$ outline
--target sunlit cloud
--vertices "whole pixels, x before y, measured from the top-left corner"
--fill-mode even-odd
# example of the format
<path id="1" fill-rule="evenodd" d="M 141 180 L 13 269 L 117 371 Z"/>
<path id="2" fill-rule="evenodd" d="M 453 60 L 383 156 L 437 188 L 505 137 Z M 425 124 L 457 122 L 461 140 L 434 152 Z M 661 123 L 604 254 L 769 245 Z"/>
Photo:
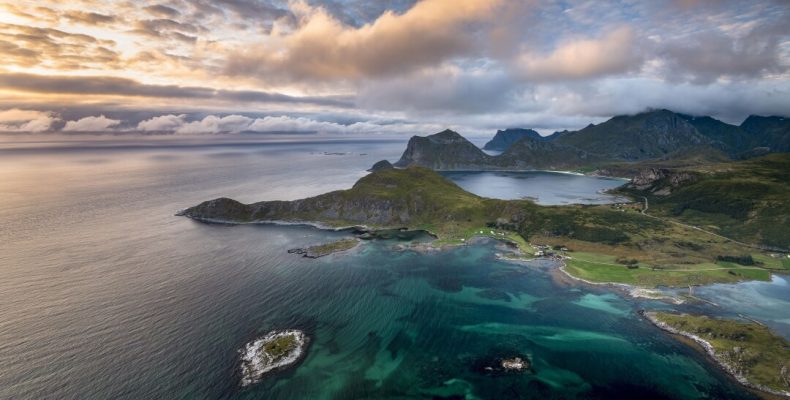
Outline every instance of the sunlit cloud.
<path id="1" fill-rule="evenodd" d="M 39 132 L 48 131 L 59 118 L 53 112 L 45 112 L 33 110 L 12 109 L 0 110 L 0 132 Z"/>
<path id="2" fill-rule="evenodd" d="M 7 109 L 34 109 L 46 114 L 26 121 L 0 122 L 4 131 L 46 131 L 82 127 L 117 131 L 203 133 L 263 129 L 297 129 L 338 133 L 371 131 L 405 132 L 453 125 L 476 132 L 517 125 L 562 129 L 637 108 L 664 107 L 687 113 L 712 112 L 735 122 L 751 113 L 787 115 L 790 97 L 790 3 L 778 1 L 758 2 L 679 0 L 592 2 L 535 1 L 403 0 L 385 2 L 298 0 L 241 0 L 214 2 L 204 0 L 117 2 L 44 0 L 0 4 L 0 94 L 0 107 Z M 101 115 L 120 123 L 105 126 L 98 122 Z M 688 98 L 719 105 L 719 109 L 689 102 Z M 379 122 L 386 120 L 409 128 L 399 129 Z M 110 116 L 122 109 L 127 115 Z"/>
<path id="3" fill-rule="evenodd" d="M 101 132 L 106 131 L 120 124 L 123 121 L 108 118 L 103 115 L 98 116 L 93 116 L 87 117 L 74 121 L 67 121 L 62 130 L 68 132 L 70 131 L 75 132 Z"/>

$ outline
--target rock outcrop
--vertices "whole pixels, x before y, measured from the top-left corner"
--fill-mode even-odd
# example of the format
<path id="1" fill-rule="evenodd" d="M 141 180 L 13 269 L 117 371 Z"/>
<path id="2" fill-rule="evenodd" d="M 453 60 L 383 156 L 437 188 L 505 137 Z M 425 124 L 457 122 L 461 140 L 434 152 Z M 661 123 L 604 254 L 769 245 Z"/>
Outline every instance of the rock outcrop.
<path id="1" fill-rule="evenodd" d="M 628 185 L 631 188 L 641 191 L 648 191 L 656 195 L 669 195 L 673 189 L 686 182 L 693 181 L 697 175 L 688 172 L 661 168 L 647 168 L 639 171 L 637 175 L 633 177 L 631 181 Z"/>
<path id="2" fill-rule="evenodd" d="M 366 171 L 370 172 L 374 172 L 387 169 L 392 169 L 395 167 L 387 160 L 383 160 L 376 162 L 371 168 Z"/>

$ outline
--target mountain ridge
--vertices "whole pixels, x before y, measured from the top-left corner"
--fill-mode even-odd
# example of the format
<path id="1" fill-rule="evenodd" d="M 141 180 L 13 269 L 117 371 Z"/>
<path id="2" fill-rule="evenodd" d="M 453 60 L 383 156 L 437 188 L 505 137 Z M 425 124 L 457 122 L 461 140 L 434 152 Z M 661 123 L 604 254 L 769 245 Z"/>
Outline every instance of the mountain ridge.
<path id="1" fill-rule="evenodd" d="M 487 154 L 456 132 L 449 130 L 425 137 L 414 136 L 410 139 L 406 150 L 395 166 L 403 168 L 412 164 L 438 170 L 506 170 L 598 168 L 613 163 L 683 159 L 718 160 L 724 157 L 734 160 L 754 157 L 772 152 L 790 151 L 790 120 L 782 117 L 768 117 L 750 116 L 739 127 L 706 116 L 697 117 L 662 109 L 631 115 L 616 116 L 597 125 L 591 124 L 577 131 L 556 132 L 548 138 L 524 132 L 499 155 L 493 156 Z M 501 139 L 498 143 L 505 143 L 504 130 L 497 132 Z"/>

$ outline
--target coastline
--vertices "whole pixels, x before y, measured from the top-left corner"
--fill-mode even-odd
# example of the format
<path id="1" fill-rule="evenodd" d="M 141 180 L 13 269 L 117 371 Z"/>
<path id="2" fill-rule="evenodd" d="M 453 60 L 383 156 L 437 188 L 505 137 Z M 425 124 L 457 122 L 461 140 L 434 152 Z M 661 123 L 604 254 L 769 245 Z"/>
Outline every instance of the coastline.
<path id="1" fill-rule="evenodd" d="M 601 178 L 617 179 L 618 180 L 630 181 L 632 177 L 618 176 L 613 176 L 593 173 L 596 171 L 592 171 L 587 173 L 565 170 L 535 169 L 433 169 L 437 172 L 514 172 L 518 173 L 527 172 L 543 172 L 563 174 Z"/>
<path id="2" fill-rule="evenodd" d="M 684 304 L 685 300 L 677 297 L 671 296 L 657 290 L 621 283 L 613 282 L 594 282 L 573 275 L 565 269 L 566 264 L 564 260 L 562 260 L 559 269 L 565 276 L 575 281 L 581 282 L 585 284 L 596 286 L 606 286 L 615 289 L 619 289 L 631 297 L 636 298 L 642 298 L 646 299 L 668 301 L 675 305 Z"/>
<path id="3" fill-rule="evenodd" d="M 790 391 L 779 391 L 757 384 L 750 382 L 747 378 L 740 374 L 730 365 L 718 356 L 713 346 L 707 341 L 698 336 L 691 333 L 679 330 L 657 319 L 655 313 L 650 311 L 640 310 L 639 314 L 649 321 L 655 326 L 665 332 L 688 339 L 697 344 L 704 350 L 704 353 L 708 356 L 734 379 L 745 387 L 769 394 L 775 396 L 779 396 L 783 398 L 790 398 Z"/>

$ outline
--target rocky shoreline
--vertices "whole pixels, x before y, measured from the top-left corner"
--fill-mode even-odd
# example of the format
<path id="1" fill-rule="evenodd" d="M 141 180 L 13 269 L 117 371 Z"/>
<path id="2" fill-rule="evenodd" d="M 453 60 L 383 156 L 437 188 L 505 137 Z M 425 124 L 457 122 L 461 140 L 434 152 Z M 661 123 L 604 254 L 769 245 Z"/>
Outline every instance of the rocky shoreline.
<path id="1" fill-rule="evenodd" d="M 751 382 L 745 377 L 736 371 L 734 367 L 721 358 L 709 342 L 694 334 L 677 329 L 663 322 L 658 319 L 655 312 L 640 310 L 639 314 L 663 331 L 686 338 L 700 345 L 706 354 L 710 357 L 725 371 L 732 377 L 741 384 L 749 388 L 772 395 L 790 398 L 790 391 L 779 391 L 757 384 Z"/>
<path id="2" fill-rule="evenodd" d="M 297 248 L 287 250 L 288 254 L 295 254 L 302 255 L 303 257 L 315 259 L 333 254 L 350 250 L 360 245 L 361 240 L 354 238 L 348 238 L 337 241 L 318 245 L 311 246 L 304 248 Z"/>

